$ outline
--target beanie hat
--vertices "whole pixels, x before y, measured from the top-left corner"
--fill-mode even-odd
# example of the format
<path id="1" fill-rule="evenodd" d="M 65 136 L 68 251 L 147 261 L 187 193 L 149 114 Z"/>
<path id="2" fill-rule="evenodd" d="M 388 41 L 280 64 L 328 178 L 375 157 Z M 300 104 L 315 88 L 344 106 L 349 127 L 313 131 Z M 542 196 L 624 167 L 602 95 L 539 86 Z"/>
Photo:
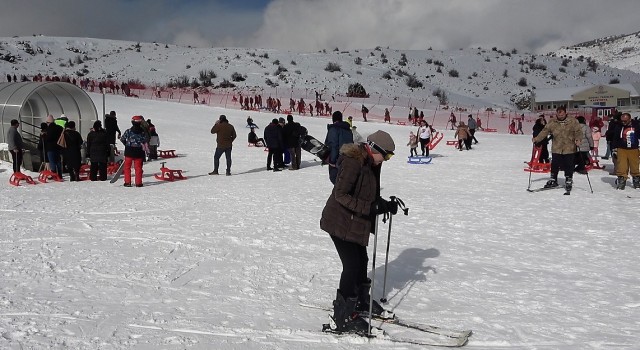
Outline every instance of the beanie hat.
<path id="1" fill-rule="evenodd" d="M 67 128 L 74 129 L 75 127 L 76 126 L 74 121 L 69 121 L 66 125 Z"/>
<path id="2" fill-rule="evenodd" d="M 141 122 L 145 119 L 142 116 L 138 115 L 134 116 L 133 116 L 131 120 L 133 124 L 134 123 L 143 123 Z"/>
<path id="3" fill-rule="evenodd" d="M 272 121 L 273 124 L 278 124 L 278 121 L 275 117 Z"/>
<path id="4" fill-rule="evenodd" d="M 334 111 L 332 115 L 332 120 L 334 123 L 338 121 L 342 121 L 343 120 L 343 116 L 341 112 L 339 111 Z"/>
<path id="5" fill-rule="evenodd" d="M 102 124 L 100 120 L 96 120 L 93 125 L 93 129 L 96 130 L 101 128 L 102 126 Z"/>
<path id="6" fill-rule="evenodd" d="M 54 117 L 50 114 L 49 114 L 46 119 L 46 123 L 53 123 L 54 121 Z"/>
<path id="7" fill-rule="evenodd" d="M 293 117 L 290 113 L 288 116 L 287 114 L 287 121 L 289 122 L 293 122 Z"/>
<path id="8" fill-rule="evenodd" d="M 395 152 L 395 144 L 392 138 L 388 133 L 381 130 L 378 130 L 372 134 L 367 137 L 367 141 L 371 142 L 375 144 L 384 150 L 388 152 Z M 375 149 L 371 150 L 377 153 Z"/>
<path id="9" fill-rule="evenodd" d="M 224 115 L 220 115 L 219 119 L 222 123 L 222 121 L 227 121 L 227 117 Z"/>
<path id="10" fill-rule="evenodd" d="M 68 119 L 65 114 L 61 114 L 60 118 L 59 119 L 65 120 L 69 120 Z"/>

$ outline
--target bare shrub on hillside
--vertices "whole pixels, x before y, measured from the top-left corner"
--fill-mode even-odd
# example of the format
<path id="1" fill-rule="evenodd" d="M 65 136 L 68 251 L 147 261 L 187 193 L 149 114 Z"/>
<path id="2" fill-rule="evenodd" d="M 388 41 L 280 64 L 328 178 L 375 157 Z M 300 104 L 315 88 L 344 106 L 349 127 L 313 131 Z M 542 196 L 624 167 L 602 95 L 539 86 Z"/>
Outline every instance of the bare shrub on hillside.
<path id="1" fill-rule="evenodd" d="M 333 72 L 337 72 L 341 71 L 341 66 L 337 63 L 333 62 L 329 62 L 325 68 L 323 69 L 326 71 Z"/>

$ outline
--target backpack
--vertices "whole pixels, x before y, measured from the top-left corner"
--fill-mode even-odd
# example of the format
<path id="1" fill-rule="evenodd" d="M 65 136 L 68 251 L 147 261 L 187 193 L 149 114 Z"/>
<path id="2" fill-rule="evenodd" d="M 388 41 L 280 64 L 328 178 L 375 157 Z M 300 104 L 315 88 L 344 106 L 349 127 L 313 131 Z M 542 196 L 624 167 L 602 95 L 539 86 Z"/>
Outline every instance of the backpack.
<path id="1" fill-rule="evenodd" d="M 146 138 L 143 131 L 143 133 L 136 134 L 129 129 L 127 129 L 123 135 L 122 134 L 121 140 L 124 145 L 128 147 L 136 147 L 141 148 L 146 142 Z"/>

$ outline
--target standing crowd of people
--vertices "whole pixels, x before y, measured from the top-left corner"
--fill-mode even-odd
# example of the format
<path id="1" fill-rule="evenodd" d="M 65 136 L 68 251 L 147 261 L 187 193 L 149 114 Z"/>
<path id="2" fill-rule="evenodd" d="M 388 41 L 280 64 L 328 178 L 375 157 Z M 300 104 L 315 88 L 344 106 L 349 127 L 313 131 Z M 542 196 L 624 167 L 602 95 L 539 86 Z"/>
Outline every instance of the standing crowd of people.
<path id="1" fill-rule="evenodd" d="M 605 124 L 600 117 L 593 118 L 588 125 L 585 117 L 581 116 L 573 117 L 568 115 L 565 106 L 561 106 L 556 109 L 556 114 L 548 123 L 544 115 L 540 115 L 533 126 L 533 141 L 535 146 L 541 149 L 537 160 L 541 163 L 551 162 L 550 178 L 544 187 L 549 188 L 559 187 L 558 174 L 562 169 L 565 177 L 564 186 L 567 193 L 572 189 L 574 173 L 587 174 L 588 168 L 597 160 L 599 153 L 599 141 L 602 136 L 602 130 Z M 640 121 L 631 118 L 630 113 L 620 113 L 616 111 L 609 117 L 609 124 L 604 136 L 607 142 L 607 152 L 601 159 L 608 159 L 610 155 L 613 159 L 614 168 L 612 174 L 616 175 L 615 185 L 616 189 L 624 190 L 628 179 L 631 178 L 633 188 L 640 188 L 640 155 L 637 130 L 640 130 Z M 549 159 L 548 142 L 552 143 L 550 161 Z"/>
<path id="2" fill-rule="evenodd" d="M 150 119 L 145 120 L 142 116 L 134 116 L 131 121 L 132 126 L 122 133 L 118 125 L 115 111 L 112 111 L 104 117 L 104 128 L 101 120 L 94 121 L 91 129 L 84 139 L 76 129 L 76 122 L 67 118 L 63 113 L 58 119 L 49 114 L 40 126 L 37 147 L 41 161 L 41 170 L 48 170 L 60 180 L 63 180 L 63 173 L 68 173 L 70 182 L 81 181 L 81 171 L 84 159 L 89 164 L 88 179 L 92 181 L 107 181 L 108 165 L 114 162 L 116 149 L 116 139 L 124 145 L 124 175 L 126 187 L 131 187 L 131 166 L 135 168 L 135 183 L 136 187 L 142 187 L 142 162 L 158 158 L 157 149 L 160 143 L 158 134 Z M 14 173 L 20 173 L 24 151 L 27 147 L 18 130 L 19 121 L 14 119 L 7 134 L 7 138 L 12 159 Z"/>

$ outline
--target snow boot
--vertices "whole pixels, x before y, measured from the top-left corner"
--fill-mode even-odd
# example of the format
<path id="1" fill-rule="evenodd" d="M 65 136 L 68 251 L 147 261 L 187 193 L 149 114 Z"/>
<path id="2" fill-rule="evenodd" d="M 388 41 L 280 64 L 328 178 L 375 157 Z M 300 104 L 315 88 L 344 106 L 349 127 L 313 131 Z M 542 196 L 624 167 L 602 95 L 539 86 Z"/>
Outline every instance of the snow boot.
<path id="1" fill-rule="evenodd" d="M 570 192 L 572 190 L 572 186 L 573 182 L 572 177 L 566 177 L 565 180 L 565 190 L 566 192 Z"/>
<path id="2" fill-rule="evenodd" d="M 340 290 L 337 290 L 336 296 L 336 300 L 333 301 L 334 313 L 332 318 L 336 326 L 335 331 L 342 333 L 354 333 L 364 335 L 368 334 L 369 326 L 368 322 L 361 317 L 355 310 L 356 304 L 359 298 L 355 297 L 344 298 Z"/>
<path id="3" fill-rule="evenodd" d="M 544 188 L 554 188 L 559 186 L 557 180 L 557 174 L 551 174 L 551 177 L 544 186 Z"/>
<path id="4" fill-rule="evenodd" d="M 622 176 L 618 176 L 617 180 L 616 181 L 616 185 L 617 183 L 616 189 L 620 190 L 624 190 L 626 186 L 626 178 Z"/>
<path id="5" fill-rule="evenodd" d="M 356 311 L 362 314 L 369 314 L 369 301 L 371 300 L 370 296 L 371 280 L 367 278 L 367 282 L 363 283 L 359 286 L 358 295 L 358 300 L 356 306 Z M 378 317 L 385 319 L 394 317 L 393 313 L 386 310 L 373 298 L 373 304 L 371 309 L 373 316 Z"/>
<path id="6" fill-rule="evenodd" d="M 640 189 L 640 176 L 634 176 L 632 182 L 633 180 L 633 188 L 636 189 Z"/>

